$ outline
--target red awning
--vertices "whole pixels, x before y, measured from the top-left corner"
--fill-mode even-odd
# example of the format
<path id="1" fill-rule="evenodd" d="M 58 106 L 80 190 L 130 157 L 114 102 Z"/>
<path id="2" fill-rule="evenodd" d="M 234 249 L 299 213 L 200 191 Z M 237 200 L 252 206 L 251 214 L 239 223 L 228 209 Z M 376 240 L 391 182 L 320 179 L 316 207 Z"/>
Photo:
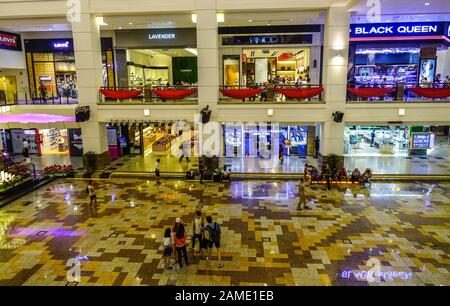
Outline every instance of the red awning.
<path id="1" fill-rule="evenodd" d="M 380 97 L 386 95 L 395 91 L 395 88 L 348 88 L 348 91 L 353 94 L 360 97 L 367 97 L 365 98 L 374 97 Z"/>
<path id="2" fill-rule="evenodd" d="M 443 98 L 450 97 L 450 88 L 409 88 L 409 90 L 419 96 L 429 98 Z"/>
<path id="3" fill-rule="evenodd" d="M 252 97 L 263 92 L 265 90 L 263 89 L 220 89 L 220 92 L 225 96 L 236 99 L 243 99 Z"/>
<path id="4" fill-rule="evenodd" d="M 276 88 L 276 91 L 280 93 L 289 98 L 298 99 L 304 99 L 313 97 L 319 95 L 323 92 L 323 87 L 314 87 L 312 88 Z"/>
<path id="5" fill-rule="evenodd" d="M 100 93 L 104 95 L 105 97 L 113 99 L 118 99 L 122 100 L 125 99 L 132 99 L 137 97 L 142 94 L 142 90 L 114 90 L 102 89 L 101 88 Z"/>
<path id="6" fill-rule="evenodd" d="M 164 99 L 173 100 L 182 99 L 187 97 L 195 93 L 198 90 L 195 88 L 191 89 L 168 89 L 166 90 L 162 89 L 158 89 L 152 90 L 153 93 L 158 96 Z"/>

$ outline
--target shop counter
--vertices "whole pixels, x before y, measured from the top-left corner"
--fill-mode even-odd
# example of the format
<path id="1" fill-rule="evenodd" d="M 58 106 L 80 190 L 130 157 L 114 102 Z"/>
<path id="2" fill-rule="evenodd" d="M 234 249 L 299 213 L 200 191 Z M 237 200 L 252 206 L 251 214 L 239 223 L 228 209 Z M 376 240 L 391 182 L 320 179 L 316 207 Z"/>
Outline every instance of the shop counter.
<path id="1" fill-rule="evenodd" d="M 380 144 L 379 147 L 380 153 L 383 154 L 390 154 L 388 155 L 394 154 L 394 145 L 392 144 Z"/>
<path id="2" fill-rule="evenodd" d="M 160 138 L 153 144 L 152 148 L 153 152 L 164 152 L 168 150 L 171 146 L 175 137 L 171 135 L 168 135 L 161 138 Z"/>

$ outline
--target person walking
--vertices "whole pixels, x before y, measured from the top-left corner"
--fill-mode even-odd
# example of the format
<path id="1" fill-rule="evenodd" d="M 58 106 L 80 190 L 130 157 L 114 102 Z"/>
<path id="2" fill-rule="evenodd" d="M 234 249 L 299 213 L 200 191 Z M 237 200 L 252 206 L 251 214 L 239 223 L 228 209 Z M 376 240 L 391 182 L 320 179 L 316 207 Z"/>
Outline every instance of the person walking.
<path id="1" fill-rule="evenodd" d="M 163 257 L 164 261 L 162 267 L 165 268 L 169 268 L 171 267 L 170 262 L 173 250 L 173 242 L 172 240 L 171 229 L 167 227 L 164 233 L 162 245 L 163 245 Z"/>
<path id="2" fill-rule="evenodd" d="M 92 206 L 92 203 L 95 203 L 95 206 L 97 206 L 97 199 L 94 186 L 93 187 L 93 182 L 94 181 L 90 180 L 87 187 L 87 192 L 89 196 L 90 200 L 90 201 L 89 205 Z"/>
<path id="3" fill-rule="evenodd" d="M 156 183 L 159 184 L 160 184 L 160 159 L 157 159 L 156 162 L 155 167 L 155 171 Z"/>
<path id="4" fill-rule="evenodd" d="M 284 151 L 283 146 L 281 143 L 279 146 L 279 153 L 278 151 L 279 155 L 280 165 L 283 165 L 284 159 Z"/>
<path id="5" fill-rule="evenodd" d="M 28 141 L 24 138 L 23 139 L 23 149 L 22 147 L 23 155 L 26 158 L 30 157 L 29 156 L 29 145 Z"/>
<path id="6" fill-rule="evenodd" d="M 370 147 L 373 147 L 375 139 L 376 133 L 375 135 L 375 131 L 374 129 L 371 133 L 371 138 Z"/>
<path id="7" fill-rule="evenodd" d="M 331 178 L 332 176 L 331 169 L 328 163 L 326 163 L 325 166 L 324 170 L 324 174 L 326 181 L 328 191 L 329 190 L 331 190 Z"/>
<path id="8" fill-rule="evenodd" d="M 207 259 L 208 261 L 211 255 L 213 246 L 215 246 L 217 251 L 218 263 L 217 267 L 218 266 L 219 268 L 223 267 L 223 263 L 221 261 L 221 248 L 220 250 L 221 242 L 221 229 L 218 223 L 213 221 L 211 216 L 207 216 L 206 219 L 208 224 L 207 224 L 205 228 L 209 233 L 208 250 L 208 254 Z"/>
<path id="9" fill-rule="evenodd" d="M 186 143 L 182 143 L 179 148 L 181 151 L 182 149 L 182 153 L 179 159 L 180 164 L 183 160 L 183 158 L 185 158 L 188 164 L 189 162 L 189 150 L 188 146 L 190 146 L 190 144 Z"/>
<path id="10" fill-rule="evenodd" d="M 316 136 L 315 141 L 315 158 L 318 158 L 319 151 L 320 145 L 320 140 L 318 136 Z"/>
<path id="11" fill-rule="evenodd" d="M 301 179 L 299 185 L 299 191 L 298 189 L 299 195 L 299 201 L 297 207 L 298 210 L 309 209 L 311 208 L 308 205 L 307 207 L 306 190 L 306 183 L 304 179 Z"/>
<path id="12" fill-rule="evenodd" d="M 180 268 L 184 267 L 183 266 L 182 262 L 184 256 L 185 263 L 188 267 L 189 263 L 186 246 L 186 239 L 187 237 L 184 224 L 180 222 L 178 225 L 177 231 L 174 238 L 175 245 L 178 256 L 178 259 Z"/>
<path id="13" fill-rule="evenodd" d="M 201 211 L 197 209 L 196 214 L 196 215 L 193 221 L 193 224 L 192 249 L 195 254 L 195 244 L 197 239 L 199 242 L 199 251 L 201 254 L 202 249 L 201 247 L 203 235 L 204 227 L 204 223 L 201 216 Z"/>
<path id="14" fill-rule="evenodd" d="M 207 165 L 206 158 L 205 156 L 202 156 L 199 161 L 199 165 L 200 181 L 201 185 L 203 183 L 204 173 L 207 169 Z"/>

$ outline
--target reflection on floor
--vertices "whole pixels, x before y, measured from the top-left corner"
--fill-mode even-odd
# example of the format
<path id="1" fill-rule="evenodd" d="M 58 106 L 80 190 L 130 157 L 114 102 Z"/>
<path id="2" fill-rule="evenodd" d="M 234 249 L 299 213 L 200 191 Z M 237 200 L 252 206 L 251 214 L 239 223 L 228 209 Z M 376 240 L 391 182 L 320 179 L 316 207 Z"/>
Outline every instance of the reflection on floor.
<path id="1" fill-rule="evenodd" d="M 444 159 L 435 157 L 425 158 L 416 157 L 412 158 L 400 157 L 346 157 L 345 164 L 346 169 L 352 169 L 357 168 L 361 169 L 372 168 L 375 174 L 391 174 L 442 175 L 446 175 L 450 174 L 450 158 Z M 231 172 L 238 173 L 303 173 L 303 167 L 305 162 L 317 166 L 317 159 L 296 157 L 291 156 L 286 158 L 282 166 L 277 158 L 267 159 L 247 157 L 221 158 L 221 164 L 227 164 L 231 165 Z M 191 159 L 191 164 L 188 165 L 186 161 L 179 163 L 177 157 L 171 156 L 154 156 L 150 155 L 145 157 L 139 156 L 130 158 L 119 167 L 117 171 L 142 172 L 153 172 L 157 157 L 161 159 L 161 172 L 184 172 L 192 167 L 196 167 L 198 163 L 196 158 Z"/>
<path id="2" fill-rule="evenodd" d="M 86 182 L 71 180 L 60 180 L 0 210 L 0 285 L 271 285 L 450 285 L 450 224 L 450 184 L 375 184 L 369 189 L 343 185 L 328 192 L 321 186 L 311 186 L 306 193 L 312 209 L 301 212 L 296 210 L 298 198 L 296 182 L 271 182 L 257 181 L 233 182 L 229 185 L 188 183 L 183 181 L 164 181 L 157 187 L 153 181 L 131 180 L 96 181 L 99 209 L 87 207 Z M 216 258 L 209 261 L 198 255 L 190 254 L 191 266 L 180 269 L 165 270 L 161 267 L 163 250 L 161 244 L 164 228 L 172 226 L 177 216 L 190 224 L 198 206 L 204 215 L 211 215 L 222 226 L 222 249 L 224 268 L 218 268 Z M 79 283 L 68 283 L 66 262 L 71 259 L 81 264 L 81 279 Z M 188 226 L 188 234 L 193 230 Z"/>
<path id="3" fill-rule="evenodd" d="M 365 156 L 347 156 L 345 159 L 345 166 L 347 170 L 358 168 L 363 170 L 367 168 L 372 168 L 375 174 L 404 174 L 427 175 L 446 175 L 450 174 L 450 151 L 448 143 L 444 141 L 440 141 L 438 145 L 428 158 L 422 157 Z M 221 158 L 221 165 L 231 165 L 231 172 L 238 173 L 303 173 L 303 167 L 305 162 L 317 166 L 317 159 L 310 157 L 305 158 L 294 156 L 286 156 L 282 166 L 276 156 L 272 156 L 271 160 L 255 157 L 243 157 Z M 198 167 L 198 158 L 191 158 L 189 165 L 184 159 L 180 164 L 178 157 L 170 155 L 160 155 L 150 154 L 150 155 L 130 157 L 126 156 L 116 161 L 117 166 L 114 166 L 114 171 L 136 172 L 153 172 L 157 158 L 161 159 L 161 172 L 180 172 L 184 173 L 189 169 Z M 46 166 L 56 164 L 67 164 L 71 163 L 75 169 L 82 168 L 82 158 L 56 154 L 39 156 L 32 155 L 32 159 L 35 164 L 37 169 L 42 169 Z M 18 155 L 12 158 L 15 161 L 24 161 L 22 156 Z"/>

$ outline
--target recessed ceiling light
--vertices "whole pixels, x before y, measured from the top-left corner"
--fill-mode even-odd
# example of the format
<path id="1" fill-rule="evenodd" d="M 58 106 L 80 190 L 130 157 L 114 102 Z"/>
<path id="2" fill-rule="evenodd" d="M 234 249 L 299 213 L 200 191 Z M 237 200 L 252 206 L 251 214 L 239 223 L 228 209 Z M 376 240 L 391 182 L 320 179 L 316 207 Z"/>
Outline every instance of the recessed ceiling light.
<path id="1" fill-rule="evenodd" d="M 118 27 L 118 29 L 122 29 L 122 27 Z"/>
<path id="2" fill-rule="evenodd" d="M 252 22 L 254 20 L 250 19 L 249 18 L 248 22 Z"/>
<path id="3" fill-rule="evenodd" d="M 129 22 L 129 25 L 133 25 L 133 23 L 131 22 Z"/>
<path id="4" fill-rule="evenodd" d="M 427 2 L 423 5 L 428 6 L 431 4 L 428 2 Z"/>

